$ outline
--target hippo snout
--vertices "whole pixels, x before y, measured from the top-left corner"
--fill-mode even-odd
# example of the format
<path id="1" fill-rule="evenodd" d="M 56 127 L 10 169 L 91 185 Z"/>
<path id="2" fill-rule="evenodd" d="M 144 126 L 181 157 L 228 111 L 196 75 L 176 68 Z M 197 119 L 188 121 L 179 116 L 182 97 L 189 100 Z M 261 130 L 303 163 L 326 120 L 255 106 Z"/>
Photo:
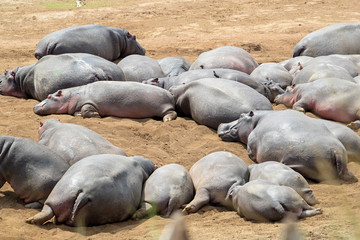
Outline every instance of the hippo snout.
<path id="1" fill-rule="evenodd" d="M 234 127 L 234 125 L 229 123 L 223 123 L 219 125 L 217 133 L 218 133 L 218 135 L 222 140 L 223 141 L 236 141 L 238 138 L 237 131 L 237 127 Z"/>

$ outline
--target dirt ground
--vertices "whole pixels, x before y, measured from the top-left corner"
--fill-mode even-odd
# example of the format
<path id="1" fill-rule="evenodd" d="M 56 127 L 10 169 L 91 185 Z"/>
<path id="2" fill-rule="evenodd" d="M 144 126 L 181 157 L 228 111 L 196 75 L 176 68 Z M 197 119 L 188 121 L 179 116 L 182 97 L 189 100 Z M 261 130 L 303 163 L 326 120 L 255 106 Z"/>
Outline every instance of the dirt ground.
<path id="1" fill-rule="evenodd" d="M 258 1 L 248 0 L 224 0 L 218 1 L 206 0 L 177 0 L 159 1 L 155 0 L 93 1 L 87 0 L 87 6 L 80 8 L 74 8 L 75 2 L 66 1 L 55 3 L 44 0 L 0 0 L 0 69 L 9 69 L 35 63 L 34 52 L 37 42 L 48 33 L 70 26 L 95 23 L 129 30 L 147 51 L 147 56 L 157 59 L 169 56 L 183 56 L 192 63 L 200 53 L 220 46 L 231 45 L 244 48 L 260 63 L 281 61 L 291 57 L 293 48 L 298 41 L 307 34 L 326 25 L 342 22 L 355 22 L 360 20 L 360 5 L 357 0 L 305 0 L 301 1 L 279 0 Z M 240 157 L 248 164 L 252 163 L 247 154 L 246 148 L 240 143 L 222 142 L 214 130 L 199 125 L 187 118 L 179 118 L 174 121 L 166 123 L 151 119 L 136 120 L 108 117 L 100 119 L 84 119 L 67 115 L 56 115 L 41 117 L 34 114 L 32 108 L 38 101 L 0 96 L 0 134 L 28 138 L 37 140 L 37 131 L 40 121 L 50 118 L 56 118 L 62 121 L 82 125 L 96 131 L 131 155 L 144 155 L 160 166 L 170 163 L 180 163 L 189 169 L 199 159 L 212 152 L 222 150 L 229 151 Z M 25 219 L 36 214 L 38 210 L 24 209 L 24 203 L 17 198 L 10 186 L 6 184 L 0 189 L 0 239 L 157 239 L 165 225 L 170 220 L 158 216 L 140 221 L 131 221 L 86 228 L 76 228 L 50 223 L 40 227 L 24 223 Z M 338 185 L 322 183 L 310 185 L 319 201 L 324 214 L 298 221 L 297 225 L 306 239 L 360 239 L 360 183 Z M 185 217 L 186 225 L 191 239 L 275 239 L 280 237 L 286 226 L 284 223 L 256 223 L 244 220 L 233 211 L 228 211 L 221 207 L 207 206 L 198 212 Z M 360 179 L 360 163 L 349 163 L 349 169 Z M 274 108 L 278 110 L 286 108 L 281 105 Z"/>

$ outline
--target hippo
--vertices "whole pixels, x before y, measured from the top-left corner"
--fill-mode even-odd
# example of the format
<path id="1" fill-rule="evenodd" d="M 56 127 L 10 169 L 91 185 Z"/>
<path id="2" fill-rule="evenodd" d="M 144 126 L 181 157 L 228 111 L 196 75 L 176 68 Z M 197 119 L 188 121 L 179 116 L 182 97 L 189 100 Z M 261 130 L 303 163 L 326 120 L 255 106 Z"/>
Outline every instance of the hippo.
<path id="1" fill-rule="evenodd" d="M 360 85 L 349 81 L 344 81 L 337 78 L 323 78 L 315 81 L 296 85 L 288 89 L 282 94 L 277 96 L 275 99 L 275 104 L 283 104 L 288 107 L 291 107 L 295 110 L 303 112 L 310 111 L 323 118 L 329 119 L 345 123 L 350 123 L 360 119 L 360 100 L 359 96 L 360 92 Z"/>
<path id="2" fill-rule="evenodd" d="M 290 72 L 292 72 L 290 71 L 300 65 L 302 65 L 308 61 L 309 61 L 314 58 L 313 57 L 305 56 L 296 56 L 298 57 L 291 58 L 283 61 L 279 63 L 282 66 L 287 70 Z"/>
<path id="3" fill-rule="evenodd" d="M 40 126 L 38 130 L 39 139 L 39 143 L 46 146 L 58 154 L 71 165 L 80 160 L 88 156 L 102 154 L 117 154 L 126 156 L 126 153 L 121 149 L 115 146 L 99 134 L 85 127 L 79 125 L 68 123 L 62 123 L 58 120 L 54 119 L 48 119 L 43 122 L 40 122 Z"/>
<path id="4" fill-rule="evenodd" d="M 125 77 L 121 69 L 115 64 L 100 57 L 89 54 L 81 53 L 76 53 L 72 54 L 51 55 L 41 58 L 37 63 L 22 67 L 17 67 L 0 75 L 0 94 L 8 96 L 13 96 L 21 98 L 32 98 L 41 101 L 45 99 L 48 95 L 53 93 L 60 89 L 78 86 L 98 81 L 108 80 L 121 81 L 125 80 Z"/>
<path id="5" fill-rule="evenodd" d="M 267 81 L 271 80 L 279 84 L 281 88 L 285 89 L 288 86 L 292 84 L 293 77 L 291 75 L 288 70 L 279 64 L 270 62 L 268 63 L 264 63 L 255 68 L 250 75 L 250 76 Z"/>
<path id="6" fill-rule="evenodd" d="M 128 219 L 136 210 L 140 203 L 143 184 L 150 175 L 155 169 L 154 165 L 150 160 L 140 156 L 128 157 L 111 154 L 101 154 L 87 157 L 73 164 L 55 186 L 46 200 L 41 212 L 32 217 L 28 218 L 25 222 L 39 225 L 43 224 L 54 216 L 57 223 L 63 223 L 70 226 L 89 226 L 98 225 L 122 221 Z"/>
<path id="7" fill-rule="evenodd" d="M 194 199 L 183 209 L 183 213 L 187 214 L 197 212 L 200 208 L 209 203 L 218 204 L 231 208 L 232 206 L 230 199 L 226 199 L 226 195 L 229 189 L 232 185 L 243 185 L 249 180 L 249 171 L 247 166 L 244 161 L 232 153 L 223 151 L 217 151 L 209 154 L 197 161 L 190 169 L 190 173 L 196 192 Z"/>
<path id="8" fill-rule="evenodd" d="M 123 82 L 101 81 L 82 86 L 60 90 L 55 93 L 50 95 L 44 100 L 34 107 L 34 112 L 39 115 L 55 114 L 76 114 L 80 112 L 81 116 L 85 118 L 111 116 L 119 117 L 138 118 L 161 117 L 164 122 L 172 120 L 177 117 L 175 110 L 175 104 L 173 96 L 166 90 L 153 86 L 135 82 Z"/>
<path id="9" fill-rule="evenodd" d="M 205 52 L 201 53 L 188 70 L 203 69 L 208 69 L 221 68 L 232 69 L 236 70 L 250 74 L 258 65 L 254 58 L 247 52 L 241 48 L 233 46 L 224 46 Z"/>
<path id="10" fill-rule="evenodd" d="M 35 52 L 35 56 L 38 60 L 47 55 L 57 55 L 65 53 L 86 53 L 95 55 L 111 61 L 113 61 L 119 58 L 123 58 L 131 54 L 136 54 L 145 55 L 145 50 L 136 40 L 136 36 L 129 33 L 127 30 L 118 28 L 108 27 L 102 25 L 92 24 L 87 25 L 82 25 L 65 28 L 51 33 L 42 38 L 37 45 Z"/>
<path id="11" fill-rule="evenodd" d="M 355 82 L 353 77 L 351 76 L 347 70 L 342 67 L 331 64 L 323 63 L 319 63 L 317 64 L 307 65 L 307 66 L 303 68 L 297 73 L 292 82 L 292 84 L 298 84 L 310 82 L 320 79 L 325 78 L 337 78 L 343 80 L 347 80 L 351 82 Z"/>
<path id="12" fill-rule="evenodd" d="M 322 209 L 311 207 L 293 188 L 286 186 L 282 186 L 274 184 L 266 180 L 259 179 L 250 181 L 242 186 L 237 185 L 229 189 L 228 198 L 232 200 L 233 206 L 239 215 L 249 220 L 258 222 L 279 221 L 291 213 L 299 218 L 303 218 L 317 215 L 322 213 Z"/>
<path id="13" fill-rule="evenodd" d="M 265 97 L 246 85 L 233 81 L 225 79 L 221 79 L 205 78 L 185 84 L 179 86 L 173 87 L 169 90 L 174 96 L 176 103 L 176 108 L 185 115 L 191 117 L 199 124 L 205 125 L 216 130 L 220 123 L 233 121 L 238 118 L 240 114 L 252 110 L 273 110 L 272 106 L 269 100 Z"/>
<path id="14" fill-rule="evenodd" d="M 232 122 L 219 125 L 218 134 L 224 141 L 239 141 L 247 145 L 248 156 L 255 162 L 260 163 L 268 161 L 278 161 L 290 167 L 301 174 L 306 178 L 317 182 L 341 179 L 347 182 L 356 182 L 357 178 L 347 169 L 348 156 L 345 148 L 341 142 L 335 137 L 325 125 L 297 111 L 291 110 L 285 110 L 281 111 L 251 111 L 247 113 L 241 114 L 239 119 Z"/>
<path id="15" fill-rule="evenodd" d="M 289 167 L 279 162 L 273 161 L 268 161 L 262 163 L 256 164 L 252 164 L 248 166 L 250 174 L 249 181 L 252 181 L 258 179 L 266 180 L 274 184 L 282 186 L 287 186 L 292 188 L 310 205 L 314 205 L 320 203 L 313 194 L 312 190 L 311 190 L 309 185 L 305 178 L 300 174 Z"/>
<path id="16" fill-rule="evenodd" d="M 165 217 L 169 217 L 172 213 L 174 211 L 178 209 L 185 204 L 189 203 L 194 197 L 194 186 L 190 175 L 186 168 L 178 164 L 169 164 L 156 169 L 146 181 L 143 188 L 144 201 L 140 209 L 136 211 L 132 218 L 136 219 L 140 219 L 151 213 L 158 213 Z"/>
<path id="17" fill-rule="evenodd" d="M 272 102 L 278 94 L 284 93 L 284 91 L 279 84 L 272 81 L 264 81 L 260 79 L 255 78 L 243 72 L 231 69 L 198 69 L 194 70 L 188 71 L 177 76 L 161 78 L 150 79 L 142 82 L 148 84 L 154 85 L 168 90 L 172 87 L 184 84 L 201 79 L 206 78 L 215 78 L 233 80 L 237 82 L 242 83 L 252 88 L 269 99 Z"/>
<path id="18" fill-rule="evenodd" d="M 32 208 L 40 208 L 47 197 L 55 185 L 62 177 L 69 167 L 69 164 L 65 161 L 56 153 L 44 146 L 30 139 L 18 137 L 6 136 L 0 136 L 0 188 L 7 182 L 10 184 L 16 195 L 23 199 L 26 204 L 25 207 Z"/>
<path id="19" fill-rule="evenodd" d="M 330 25 L 315 31 L 307 35 L 296 44 L 293 51 L 293 57 L 302 56 L 309 56 L 313 57 L 329 55 L 334 54 L 360 54 L 360 43 L 354 39 L 360 39 L 360 23 L 339 23 L 337 24 Z"/>
<path id="20" fill-rule="evenodd" d="M 182 57 L 167 57 L 157 60 L 160 65 L 161 68 L 166 77 L 170 77 L 177 76 L 184 72 L 188 71 L 191 65 L 191 63 L 184 58 Z"/>
<path id="21" fill-rule="evenodd" d="M 142 81 L 152 78 L 160 78 L 165 76 L 158 61 L 146 56 L 134 54 L 126 57 L 121 60 L 117 65 L 121 68 L 124 73 L 126 81 L 143 82 Z"/>

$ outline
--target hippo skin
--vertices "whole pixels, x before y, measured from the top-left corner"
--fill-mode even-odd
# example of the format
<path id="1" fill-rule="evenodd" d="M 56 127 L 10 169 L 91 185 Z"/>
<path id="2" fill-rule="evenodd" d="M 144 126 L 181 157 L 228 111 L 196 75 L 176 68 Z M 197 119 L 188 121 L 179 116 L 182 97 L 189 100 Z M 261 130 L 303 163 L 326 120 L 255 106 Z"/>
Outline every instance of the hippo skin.
<path id="1" fill-rule="evenodd" d="M 256 78 L 261 79 L 264 81 L 268 81 L 272 80 L 274 82 L 279 84 L 281 88 L 285 89 L 288 86 L 292 84 L 293 77 L 291 75 L 288 70 L 279 64 L 277 63 L 263 63 L 254 69 L 250 75 L 251 76 Z"/>
<path id="2" fill-rule="evenodd" d="M 71 166 L 54 188 L 45 202 L 42 211 L 34 216 L 26 220 L 26 222 L 40 225 L 51 219 L 54 215 L 56 223 L 64 223 L 70 226 L 89 226 L 117 222 L 128 219 L 136 210 L 140 204 L 143 184 L 150 175 L 155 169 L 154 165 L 150 160 L 140 156 L 128 157 L 110 154 L 101 154 L 87 157 L 77 162 Z"/>
<path id="3" fill-rule="evenodd" d="M 84 25 L 69 27 L 50 33 L 40 40 L 35 51 L 35 56 L 38 60 L 47 55 L 56 55 L 66 53 L 86 53 L 95 55 L 111 61 L 116 59 L 125 57 L 131 54 L 136 54 L 145 55 L 145 50 L 136 40 L 136 36 L 130 34 L 127 30 L 123 29 L 103 26 L 103 25 L 90 24 L 88 25 Z"/>
<path id="4" fill-rule="evenodd" d="M 190 175 L 186 168 L 178 164 L 169 164 L 156 169 L 146 181 L 144 185 L 143 196 L 144 194 L 144 202 L 139 210 L 137 210 L 133 216 L 134 219 L 139 219 L 144 217 L 153 212 L 157 213 L 168 218 L 172 213 L 172 212 L 178 209 L 185 204 L 189 203 L 194 197 L 194 186 Z"/>
<path id="5" fill-rule="evenodd" d="M 183 213 L 193 213 L 198 211 L 202 207 L 209 203 L 218 204 L 231 208 L 232 206 L 230 199 L 226 199 L 226 195 L 230 187 L 234 185 L 243 185 L 249 180 L 249 171 L 247 166 L 244 161 L 232 153 L 223 151 L 214 152 L 200 159 L 193 165 L 189 171 L 195 188 L 196 193 L 194 199 L 183 209 Z"/>
<path id="6" fill-rule="evenodd" d="M 171 87 L 189 83 L 200 79 L 207 78 L 215 78 L 232 80 L 247 85 L 266 97 L 272 102 L 278 94 L 285 92 L 280 86 L 280 85 L 271 81 L 264 81 L 260 79 L 255 78 L 243 72 L 231 69 L 198 69 L 194 70 L 188 71 L 177 76 L 161 78 L 150 79 L 142 82 L 144 83 L 153 85 L 169 90 Z"/>
<path id="7" fill-rule="evenodd" d="M 247 52 L 241 48 L 233 46 L 224 46 L 205 52 L 201 53 L 195 61 L 191 66 L 189 70 L 202 69 L 208 69 L 221 68 L 232 69 L 237 70 L 249 74 L 259 65 L 252 56 Z"/>
<path id="8" fill-rule="evenodd" d="M 175 104 L 173 96 L 166 90 L 153 86 L 135 82 L 123 82 L 101 81 L 77 87 L 60 90 L 55 93 L 48 96 L 48 98 L 38 104 L 34 108 L 34 112 L 39 115 L 54 114 L 75 114 L 81 110 L 81 116 L 85 118 L 92 117 L 99 117 L 108 116 L 136 118 L 162 117 L 164 122 L 175 119 L 177 115 L 175 111 Z"/>
<path id="9" fill-rule="evenodd" d="M 182 57 L 167 57 L 157 60 L 160 65 L 161 68 L 166 77 L 168 77 L 177 76 L 184 72 L 188 71 L 191 65 L 191 63 L 184 58 Z"/>
<path id="10" fill-rule="evenodd" d="M 233 81 L 225 79 L 220 79 L 206 78 L 171 88 L 170 91 L 174 96 L 176 103 L 176 108 L 186 116 L 190 116 L 199 124 L 205 125 L 216 130 L 220 123 L 233 121 L 238 118 L 241 113 L 247 112 L 255 109 L 262 110 L 272 110 L 272 106 L 269 100 L 265 97 L 246 85 Z"/>
<path id="11" fill-rule="evenodd" d="M 58 154 L 71 165 L 80 160 L 88 156 L 102 154 L 117 154 L 126 156 L 125 152 L 112 144 L 101 135 L 85 127 L 79 125 L 67 123 L 62 123 L 58 120 L 54 119 L 48 119 L 41 123 L 38 131 L 39 139 L 39 143 L 46 146 Z"/>
<path id="12" fill-rule="evenodd" d="M 253 111 L 241 115 L 239 119 L 229 123 L 221 124 L 218 129 L 218 134 L 224 141 L 239 141 L 247 145 L 248 155 L 255 162 L 260 163 L 268 161 L 278 161 L 290 167 L 301 174 L 306 178 L 316 181 L 335 180 L 339 178 L 347 182 L 356 182 L 357 178 L 347 169 L 348 156 L 345 148 L 341 142 L 335 137 L 325 125 L 297 111 L 291 110 L 284 110 L 282 111 Z"/>
<path id="13" fill-rule="evenodd" d="M 27 203 L 26 207 L 36 208 L 40 207 L 50 193 L 53 188 L 70 166 L 61 157 L 51 150 L 44 146 L 30 139 L 17 137 L 5 136 L 0 136 L 0 189 L 7 181 L 10 185 L 16 194 Z"/>
<path id="14" fill-rule="evenodd" d="M 265 180 L 258 179 L 256 180 L 250 181 L 242 186 L 235 186 L 229 190 L 228 198 L 232 200 L 233 206 L 240 216 L 252 221 L 260 222 L 275 221 L 280 221 L 290 213 L 294 214 L 297 218 L 303 218 L 317 215 L 322 213 L 322 209 L 312 207 L 306 203 L 306 202 L 293 188 L 286 186 L 280 186 Z"/>
<path id="15" fill-rule="evenodd" d="M 293 57 L 300 56 L 309 56 L 314 57 L 327 55 L 334 54 L 360 54 L 360 43 L 356 39 L 360 39 L 360 23 L 339 23 L 337 24 L 330 25 L 315 31 L 307 35 L 296 44 L 293 51 Z"/>
<path id="16" fill-rule="evenodd" d="M 125 80 L 128 81 L 141 82 L 150 78 L 158 78 L 165 77 L 165 74 L 164 74 L 158 61 L 146 56 L 134 54 L 126 57 L 121 60 L 117 65 L 121 68 L 124 73 L 125 77 Z"/>
<path id="17" fill-rule="evenodd" d="M 17 67 L 0 75 L 0 94 L 9 96 L 13 96 L 21 98 L 32 98 L 41 101 L 45 99 L 48 95 L 53 93 L 60 89 L 78 86 L 98 81 L 108 80 L 123 81 L 125 77 L 121 69 L 115 64 L 100 57 L 89 54 L 81 53 L 75 53 L 73 54 L 51 55 L 44 57 L 35 64 L 22 67 Z"/>
<path id="18" fill-rule="evenodd" d="M 305 178 L 300 174 L 289 167 L 279 162 L 273 161 L 269 161 L 257 164 L 252 164 L 248 166 L 250 174 L 249 182 L 254 180 L 259 179 L 265 180 L 277 185 L 290 187 L 294 189 L 309 205 L 313 205 L 319 203 L 319 202 L 313 194 L 312 190 L 311 190 L 309 185 Z"/>
<path id="19" fill-rule="evenodd" d="M 324 78 L 311 82 L 295 85 L 288 89 L 282 94 L 277 96 L 275 99 L 275 104 L 283 104 L 288 107 L 291 107 L 295 110 L 303 112 L 310 111 L 323 118 L 329 119 L 345 123 L 350 123 L 360 119 L 360 85 L 349 81 L 344 81 L 337 78 Z"/>

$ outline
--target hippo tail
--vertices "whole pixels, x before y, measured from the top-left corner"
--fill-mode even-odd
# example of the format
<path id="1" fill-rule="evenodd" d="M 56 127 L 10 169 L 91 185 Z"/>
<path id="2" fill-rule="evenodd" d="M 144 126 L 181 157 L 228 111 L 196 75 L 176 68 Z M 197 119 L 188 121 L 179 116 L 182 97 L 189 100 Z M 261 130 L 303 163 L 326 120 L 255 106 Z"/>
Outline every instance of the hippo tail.
<path id="1" fill-rule="evenodd" d="M 84 219 L 76 219 L 77 215 L 81 208 L 85 206 L 90 200 L 83 191 L 80 190 L 76 198 L 71 215 L 70 221 L 71 225 L 85 225 Z M 81 220 L 80 221 L 80 222 L 77 221 Z M 76 221 L 78 222 L 75 222 Z"/>
<path id="2" fill-rule="evenodd" d="M 296 45 L 293 51 L 293 56 L 292 56 L 293 58 L 299 56 L 303 56 L 306 49 L 307 48 L 303 45 Z"/>
<path id="3" fill-rule="evenodd" d="M 225 198 L 225 200 L 231 199 L 229 198 L 232 197 L 232 194 L 234 190 L 237 186 L 241 186 L 245 184 L 244 180 L 239 180 L 234 183 L 232 185 L 229 189 Z"/>

